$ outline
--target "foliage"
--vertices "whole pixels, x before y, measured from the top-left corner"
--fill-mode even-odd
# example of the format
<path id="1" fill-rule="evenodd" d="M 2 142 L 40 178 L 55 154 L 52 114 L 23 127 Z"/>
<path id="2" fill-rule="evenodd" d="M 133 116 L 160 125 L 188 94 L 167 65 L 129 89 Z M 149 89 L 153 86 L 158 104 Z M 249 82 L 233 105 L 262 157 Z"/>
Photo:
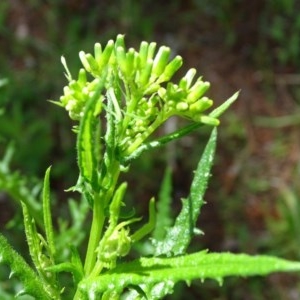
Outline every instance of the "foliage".
<path id="1" fill-rule="evenodd" d="M 38 299 L 59 299 L 67 297 L 75 299 L 119 299 L 122 295 L 129 299 L 160 299 L 173 292 L 174 285 L 181 280 L 189 284 L 194 279 L 216 279 L 220 284 L 225 276 L 240 276 L 263 275 L 280 271 L 300 271 L 300 263 L 267 256 L 252 257 L 246 254 L 210 253 L 205 249 L 188 255 L 188 246 L 195 235 L 202 232 L 195 226 L 202 206 L 216 147 L 218 118 L 237 98 L 238 92 L 218 107 L 212 110 L 213 101 L 204 95 L 210 84 L 196 77 L 196 69 L 191 69 L 176 83 L 170 80 L 183 63 L 180 55 L 171 59 L 171 49 L 162 45 L 156 52 L 156 43 L 141 42 L 140 49 L 126 48 L 123 35 L 118 35 L 116 41 L 110 40 L 104 48 L 100 43 L 95 44 L 94 55 L 80 51 L 79 56 L 83 66 L 75 80 L 71 74 L 63 57 L 62 59 L 68 83 L 59 101 L 51 101 L 65 109 L 75 123 L 73 130 L 76 137 L 78 172 L 78 182 L 69 190 L 78 192 L 81 196 L 79 204 L 70 201 L 70 208 L 75 221 L 68 226 L 54 226 L 56 220 L 52 216 L 52 199 L 50 191 L 50 166 L 46 171 L 40 196 L 42 201 L 36 209 L 34 203 L 40 203 L 30 197 L 31 191 L 25 189 L 25 197 L 17 196 L 23 211 L 24 224 L 29 252 L 34 268 L 12 249 L 4 236 L 0 234 L 0 262 L 8 265 L 11 269 L 11 277 L 15 276 L 23 283 L 23 289 L 19 294 L 28 294 Z M 126 204 L 124 198 L 128 184 L 120 181 L 120 175 L 130 170 L 130 163 L 146 151 L 160 147 L 193 131 L 204 125 L 214 127 L 195 172 L 188 197 L 182 200 L 182 209 L 173 222 L 170 215 L 170 175 L 166 174 L 157 211 L 154 197 L 149 202 L 149 221 L 134 230 L 132 225 L 142 220 L 134 214 L 124 214 L 122 209 Z M 19 191 L 24 185 L 19 175 L 10 175 L 8 165 L 10 153 L 2 161 L 2 189 L 9 193 L 20 195 Z M 184 117 L 189 122 L 186 126 L 161 137 L 154 137 L 153 133 L 172 116 Z M 84 261 L 80 252 L 85 231 L 81 225 L 87 214 L 87 204 L 91 210 L 92 218 Z M 149 243 L 151 255 L 129 260 L 131 249 L 138 243 Z M 72 274 L 72 284 L 61 276 L 65 273 Z M 6 179 L 15 183 L 11 186 L 6 186 Z M 149 241 L 144 242 L 144 237 L 152 235 Z"/>

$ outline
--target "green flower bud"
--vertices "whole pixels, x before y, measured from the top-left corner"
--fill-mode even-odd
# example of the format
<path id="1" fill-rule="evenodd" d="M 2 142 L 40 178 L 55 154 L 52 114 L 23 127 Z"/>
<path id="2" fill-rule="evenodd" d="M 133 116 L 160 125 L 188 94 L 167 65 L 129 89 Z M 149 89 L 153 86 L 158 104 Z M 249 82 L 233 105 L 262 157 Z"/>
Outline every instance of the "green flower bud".
<path id="1" fill-rule="evenodd" d="M 84 51 L 80 51 L 79 53 L 79 57 L 81 61 L 81 62 L 84 67 L 89 73 L 91 72 L 91 68 L 89 63 L 86 57 L 86 55 Z"/>
<path id="2" fill-rule="evenodd" d="M 135 70 L 134 66 L 135 54 L 135 50 L 132 48 L 130 48 L 128 52 L 126 54 L 126 72 L 127 76 L 130 76 Z"/>
<path id="3" fill-rule="evenodd" d="M 178 69 L 182 66 L 183 62 L 182 57 L 180 56 L 176 56 L 166 67 L 162 74 L 160 76 L 158 80 L 160 82 L 165 82 L 170 80 Z"/>
<path id="4" fill-rule="evenodd" d="M 171 52 L 170 48 L 165 46 L 163 46 L 159 48 L 157 55 L 156 55 L 153 63 L 153 67 L 152 74 L 154 75 L 153 77 L 155 78 L 161 75 L 164 71 L 168 62 L 170 56 L 170 52 Z"/>
<path id="5" fill-rule="evenodd" d="M 190 111 L 197 112 L 202 112 L 206 110 L 213 105 L 213 101 L 207 98 L 208 97 L 203 97 L 194 103 L 190 105 Z"/>
<path id="6" fill-rule="evenodd" d="M 104 66 L 106 66 L 108 62 L 111 57 L 111 55 L 114 49 L 114 42 L 113 40 L 109 40 L 107 44 L 102 53 L 100 61 L 98 63 L 98 67 L 101 73 L 102 69 L 103 71 Z"/>
<path id="7" fill-rule="evenodd" d="M 193 116 L 193 120 L 197 122 L 201 122 L 201 123 L 214 126 L 218 126 L 220 122 L 218 119 L 208 116 L 206 116 L 199 114 L 201 115 L 197 115 Z"/>
<path id="8" fill-rule="evenodd" d="M 74 90 L 81 91 L 82 88 L 77 81 L 73 80 L 69 83 L 69 92 L 76 91 Z"/>
<path id="9" fill-rule="evenodd" d="M 142 70 L 144 67 L 147 62 L 148 64 L 148 50 L 149 44 L 147 42 L 143 41 L 144 42 L 141 42 L 139 51 L 138 56 L 139 54 L 139 68 Z M 150 58 L 151 60 L 153 59 L 151 58 Z"/>
<path id="10" fill-rule="evenodd" d="M 176 104 L 176 110 L 180 111 L 184 111 L 188 110 L 189 107 L 187 103 L 185 102 L 180 102 Z"/>
<path id="11" fill-rule="evenodd" d="M 187 78 L 183 77 L 180 81 L 179 83 L 179 87 L 184 90 L 188 90 L 188 83 Z"/>
<path id="12" fill-rule="evenodd" d="M 186 82 L 187 82 L 186 84 L 186 88 L 189 89 L 191 85 L 195 75 L 196 75 L 196 69 L 192 68 L 189 70 L 188 70 L 186 74 L 183 78 L 185 78 Z"/>
<path id="13" fill-rule="evenodd" d="M 80 86 L 82 87 L 86 85 L 87 81 L 86 71 L 85 70 L 81 68 L 79 71 L 78 77 L 78 81 L 77 81 Z"/>
<path id="14" fill-rule="evenodd" d="M 209 82 L 205 82 L 199 81 L 195 83 L 195 84 L 191 89 L 187 97 L 187 102 L 189 103 L 193 103 L 199 99 L 199 98 L 203 96 L 206 91 L 207 91 L 210 86 Z"/>
<path id="15" fill-rule="evenodd" d="M 139 79 L 139 83 L 141 87 L 142 87 L 148 84 L 150 79 L 151 73 L 152 73 L 153 61 L 152 59 L 148 59 L 146 64 L 142 70 L 141 68 Z"/>
<path id="16" fill-rule="evenodd" d="M 155 42 L 151 42 L 148 47 L 147 60 L 149 59 L 153 59 L 156 47 L 156 43 Z"/>
<path id="17" fill-rule="evenodd" d="M 115 47 L 118 48 L 116 47 L 121 47 L 125 49 L 126 48 L 125 45 L 124 37 L 126 37 L 122 34 L 118 34 L 116 38 Z"/>
<path id="18" fill-rule="evenodd" d="M 94 53 L 95 59 L 98 64 L 99 65 L 101 61 L 102 53 L 102 47 L 100 43 L 96 43 L 94 46 Z"/>
<path id="19" fill-rule="evenodd" d="M 89 53 L 85 55 L 87 60 L 89 64 L 91 69 L 91 73 L 96 74 L 100 73 L 99 72 L 99 67 L 94 57 Z"/>
<path id="20" fill-rule="evenodd" d="M 122 73 L 126 73 L 126 55 L 125 51 L 123 47 L 117 47 L 116 50 L 116 57 L 117 61 Z"/>

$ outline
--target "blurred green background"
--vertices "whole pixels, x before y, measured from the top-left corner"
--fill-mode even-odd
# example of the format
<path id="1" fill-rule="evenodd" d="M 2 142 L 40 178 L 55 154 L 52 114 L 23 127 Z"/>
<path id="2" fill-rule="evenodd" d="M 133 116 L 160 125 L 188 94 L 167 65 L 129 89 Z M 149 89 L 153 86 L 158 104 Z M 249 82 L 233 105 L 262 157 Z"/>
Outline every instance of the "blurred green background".
<path id="1" fill-rule="evenodd" d="M 52 186 L 58 200 L 63 202 L 67 195 L 62 191 L 75 183 L 77 171 L 73 135 L 70 129 L 72 125 L 64 111 L 46 100 L 58 100 L 66 81 L 60 61 L 61 54 L 65 56 L 71 71 L 77 72 L 80 64 L 77 53 L 81 50 L 92 51 L 95 42 L 105 43 L 120 33 L 126 34 L 127 46 L 137 46 L 141 40 L 155 41 L 160 45 L 170 46 L 175 53 L 182 56 L 185 63 L 182 72 L 194 66 L 212 85 L 209 95 L 219 104 L 237 90 L 241 90 L 239 101 L 222 117 L 216 161 L 205 205 L 199 220 L 199 227 L 206 233 L 193 244 L 194 249 L 208 248 L 214 251 L 225 251 L 273 254 L 296 260 L 300 260 L 300 189 L 299 185 L 300 169 L 300 73 L 300 2 L 295 0 L 206 0 L 140 1 L 126 0 L 122 1 L 36 0 L 0 1 L 0 80 L 7 78 L 7 83 L 0 81 L 0 153 L 2 157 L 9 144 L 14 146 L 11 168 L 30 178 L 28 185 L 34 186 L 35 178 L 42 178 L 47 167 L 52 164 Z M 166 164 L 172 166 L 174 186 L 174 210 L 179 209 L 180 198 L 187 195 L 192 175 L 208 135 L 208 129 L 202 131 L 169 146 L 166 150 L 147 154 L 132 165 L 132 174 L 127 178 L 131 187 L 130 197 L 136 199 L 140 210 L 146 209 L 149 198 L 157 193 Z M 300 299 L 299 277 L 295 275 L 276 274 L 265 278 L 227 279 L 221 288 L 214 282 L 196 282 L 187 290 L 184 285 L 178 285 L 175 294 L 168 299 L 246 299 Z M 27 247 L 20 241 L 25 237 L 11 234 L 22 227 L 17 208 L 6 193 L 0 193 L 0 225 L 18 248 Z M 180 126 L 176 120 L 168 126 Z M 14 216 L 14 224 L 7 222 Z"/>

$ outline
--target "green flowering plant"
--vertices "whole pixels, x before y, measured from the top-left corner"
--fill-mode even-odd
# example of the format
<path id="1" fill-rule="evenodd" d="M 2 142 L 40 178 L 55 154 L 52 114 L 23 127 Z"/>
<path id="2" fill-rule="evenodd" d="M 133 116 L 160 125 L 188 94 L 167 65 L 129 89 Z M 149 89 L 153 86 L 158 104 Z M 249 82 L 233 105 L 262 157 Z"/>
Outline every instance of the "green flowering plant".
<path id="1" fill-rule="evenodd" d="M 4 236 L 0 234 L 0 262 L 10 265 L 12 276 L 18 277 L 24 287 L 18 294 L 29 294 L 38 299 L 62 299 L 67 296 L 74 299 L 160 299 L 173 292 L 174 285 L 179 281 L 190 282 L 195 279 L 213 278 L 221 283 L 224 277 L 232 275 L 241 276 L 262 275 L 278 271 L 300 271 L 300 263 L 268 256 L 250 256 L 245 254 L 213 253 L 199 249 L 197 253 L 187 254 L 188 247 L 193 237 L 201 231 L 195 227 L 202 206 L 216 147 L 218 118 L 237 98 L 238 92 L 217 108 L 211 109 L 213 101 L 204 95 L 210 84 L 196 76 L 196 69 L 190 69 L 176 84 L 170 80 L 182 65 L 182 59 L 179 55 L 171 59 L 171 49 L 162 45 L 156 52 L 156 43 L 142 42 L 138 51 L 132 48 L 126 49 L 123 35 L 118 35 L 115 41 L 109 41 L 103 49 L 99 43 L 95 44 L 94 54 L 80 52 L 79 56 L 83 66 L 74 80 L 63 57 L 62 59 L 68 83 L 60 100 L 52 102 L 64 108 L 75 123 L 73 130 L 77 138 L 76 146 L 79 171 L 78 181 L 70 190 L 79 192 L 82 197 L 81 203 L 87 203 L 93 214 L 84 258 L 80 252 L 84 238 L 77 238 L 73 231 L 79 233 L 87 210 L 71 202 L 70 209 L 74 219 L 81 219 L 80 226 L 73 224 L 57 228 L 53 226 L 50 191 L 50 167 L 46 171 L 42 192 L 42 203 L 38 205 L 26 194 L 18 176 L 10 177 L 7 156 L 0 165 L 0 187 L 12 195 L 21 195 L 20 201 L 23 211 L 25 231 L 33 268 L 18 254 L 11 247 Z M 149 202 L 149 221 L 132 231 L 132 224 L 143 221 L 134 213 L 125 215 L 122 209 L 126 204 L 124 198 L 127 188 L 127 182 L 120 182 L 120 175 L 130 169 L 130 163 L 146 151 L 160 147 L 205 125 L 212 127 L 212 132 L 196 169 L 189 196 L 182 200 L 182 210 L 174 221 L 170 217 L 170 199 L 171 173 L 166 172 L 157 206 L 154 197 Z M 172 116 L 183 117 L 189 121 L 188 125 L 172 133 L 158 137 L 152 134 Z M 130 260 L 130 252 L 137 243 L 147 243 L 150 255 Z M 66 284 L 62 278 L 64 273 L 72 274 L 72 283 Z M 14 190 L 22 188 L 23 193 L 15 194 Z M 6 180 L 14 180 L 14 185 L 8 185 Z"/>

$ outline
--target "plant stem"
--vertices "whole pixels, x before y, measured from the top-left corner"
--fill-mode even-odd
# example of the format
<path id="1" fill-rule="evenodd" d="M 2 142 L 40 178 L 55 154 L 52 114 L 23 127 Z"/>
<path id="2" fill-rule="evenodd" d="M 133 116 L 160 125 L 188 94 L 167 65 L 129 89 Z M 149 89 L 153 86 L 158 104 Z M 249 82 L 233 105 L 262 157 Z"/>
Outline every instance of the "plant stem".
<path id="1" fill-rule="evenodd" d="M 84 268 L 86 276 L 90 275 L 95 265 L 97 255 L 96 251 L 102 236 L 102 232 L 105 219 L 104 211 L 112 197 L 114 193 L 120 172 L 120 164 L 115 158 L 108 168 L 108 172 L 105 177 L 101 182 L 105 182 L 106 179 L 110 180 L 110 184 L 108 189 L 102 189 L 99 194 L 96 194 L 94 200 L 93 214 L 93 218 L 91 227 L 89 241 L 86 256 L 85 264 Z"/>
<path id="2" fill-rule="evenodd" d="M 85 262 L 84 269 L 86 275 L 90 274 L 91 270 L 92 270 L 95 263 L 96 257 L 96 249 L 99 243 L 99 242 L 102 232 L 105 219 L 103 201 L 101 201 L 101 197 L 98 197 L 101 195 L 95 195 L 94 199 L 93 216 L 89 239 Z"/>

